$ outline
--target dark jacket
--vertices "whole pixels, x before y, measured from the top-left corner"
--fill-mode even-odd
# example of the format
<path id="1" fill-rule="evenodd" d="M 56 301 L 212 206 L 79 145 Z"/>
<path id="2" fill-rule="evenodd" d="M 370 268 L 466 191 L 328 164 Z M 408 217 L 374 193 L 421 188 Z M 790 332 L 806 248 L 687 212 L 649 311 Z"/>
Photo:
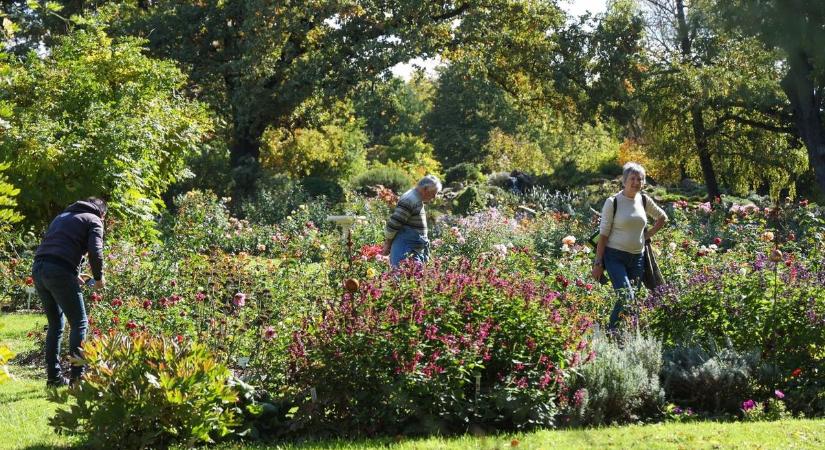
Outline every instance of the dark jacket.
<path id="1" fill-rule="evenodd" d="M 103 261 L 103 231 L 102 212 L 94 205 L 84 201 L 78 201 L 68 207 L 52 221 L 42 241 L 35 254 L 35 258 L 42 257 L 54 260 L 55 258 L 66 263 L 68 267 L 78 267 L 84 254 L 88 253 L 89 261 L 94 279 L 99 281 L 102 277 Z"/>

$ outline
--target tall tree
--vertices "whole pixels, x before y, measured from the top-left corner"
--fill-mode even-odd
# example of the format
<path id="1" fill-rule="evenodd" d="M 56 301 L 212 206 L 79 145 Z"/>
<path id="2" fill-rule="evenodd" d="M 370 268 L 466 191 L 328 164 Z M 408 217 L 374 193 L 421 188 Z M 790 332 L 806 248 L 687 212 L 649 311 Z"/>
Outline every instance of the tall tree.
<path id="1" fill-rule="evenodd" d="M 169 184 L 185 175 L 185 156 L 197 148 L 210 126 L 204 107 L 183 97 L 180 92 L 186 77 L 173 63 L 150 58 L 143 54 L 144 41 L 134 38 L 112 39 L 99 29 L 74 32 L 59 39 L 48 55 L 41 57 L 34 55 L 21 60 L 14 59 L 0 68 L 0 107 L 11 111 L 0 132 L 0 163 L 13 162 L 6 172 L 11 183 L 20 189 L 19 208 L 31 225 L 41 226 L 70 202 L 89 195 L 110 195 L 111 217 L 120 219 L 135 232 L 149 231 L 151 221 L 162 206 L 160 196 Z"/>
<path id="2" fill-rule="evenodd" d="M 776 194 L 778 185 L 790 184 L 792 175 L 803 169 L 798 163 L 788 115 L 784 113 L 775 54 L 766 50 L 752 40 L 737 39 L 717 27 L 709 15 L 711 4 L 698 0 L 689 3 L 685 0 L 646 0 L 646 61 L 645 82 L 638 95 L 644 105 L 641 116 L 644 120 L 645 131 L 641 141 L 659 149 L 658 156 L 670 159 L 678 165 L 681 178 L 687 175 L 693 162 L 697 162 L 710 199 L 721 193 L 720 173 L 727 187 L 736 190 L 748 190 L 761 183 L 771 184 Z"/>
<path id="3" fill-rule="evenodd" d="M 374 77 L 393 65 L 418 56 L 428 56 L 463 43 L 455 25 L 473 19 L 476 10 L 499 10 L 512 3 L 522 3 L 528 0 L 443 0 L 422 2 L 411 0 L 388 2 L 381 0 L 316 0 L 300 2 L 274 2 L 270 0 L 208 0 L 195 3 L 181 0 L 156 0 L 146 8 L 133 1 L 101 8 L 116 31 L 145 36 L 156 54 L 178 60 L 190 68 L 193 92 L 214 104 L 220 112 L 226 110 L 231 132 L 231 159 L 236 166 L 259 158 L 262 133 L 269 127 L 293 129 L 305 126 L 301 112 L 302 104 L 316 96 L 337 96 L 348 92 L 362 80 Z"/>
<path id="4" fill-rule="evenodd" d="M 823 114 L 825 102 L 825 55 L 822 50 L 825 46 L 825 2 L 817 1 L 764 0 L 758 1 L 732 0 L 717 3 L 716 8 L 720 22 L 730 29 L 758 39 L 769 48 L 780 50 L 784 57 L 784 76 L 780 85 L 789 102 L 797 132 L 805 145 L 810 166 L 812 167 L 820 190 L 825 194 L 825 124 Z"/>

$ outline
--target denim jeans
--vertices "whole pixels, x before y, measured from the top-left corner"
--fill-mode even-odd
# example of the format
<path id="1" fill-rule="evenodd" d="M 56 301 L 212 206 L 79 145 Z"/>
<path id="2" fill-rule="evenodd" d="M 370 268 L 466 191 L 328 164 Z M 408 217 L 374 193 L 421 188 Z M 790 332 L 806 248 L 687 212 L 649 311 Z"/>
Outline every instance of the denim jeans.
<path id="1" fill-rule="evenodd" d="M 429 241 L 426 237 L 422 236 L 416 231 L 409 227 L 405 226 L 402 230 L 398 232 L 392 242 L 390 257 L 390 262 L 392 267 L 397 267 L 404 258 L 411 257 L 416 261 L 423 263 L 429 259 Z"/>
<path id="2" fill-rule="evenodd" d="M 60 265 L 47 261 L 35 260 L 32 271 L 36 289 L 41 300 L 48 322 L 45 346 L 46 372 L 48 380 L 57 380 L 61 375 L 61 368 L 59 360 L 61 339 L 65 322 L 64 314 L 71 328 L 69 338 L 69 352 L 72 357 L 82 357 L 80 347 L 85 338 L 88 326 L 88 322 L 82 293 L 78 281 L 77 274 Z M 71 369 L 72 378 L 79 377 L 83 372 L 83 367 L 73 365 Z"/>
<path id="3" fill-rule="evenodd" d="M 639 254 L 635 254 L 607 247 L 605 251 L 603 262 L 614 289 L 619 294 L 610 317 L 608 328 L 610 330 L 614 330 L 620 318 L 620 315 L 624 312 L 626 302 L 634 300 L 634 284 L 637 285 L 644 272 L 644 253 Z"/>

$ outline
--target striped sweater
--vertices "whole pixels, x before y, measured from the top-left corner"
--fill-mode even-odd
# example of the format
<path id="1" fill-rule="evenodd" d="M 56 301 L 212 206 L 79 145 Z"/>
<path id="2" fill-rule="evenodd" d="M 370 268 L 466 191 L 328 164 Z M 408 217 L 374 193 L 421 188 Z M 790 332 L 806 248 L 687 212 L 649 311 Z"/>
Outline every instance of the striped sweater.
<path id="1" fill-rule="evenodd" d="M 425 238 L 427 237 L 427 224 L 424 205 L 422 200 L 417 190 L 413 188 L 404 193 L 399 199 L 396 208 L 386 223 L 385 232 L 385 236 L 387 240 L 391 240 L 395 238 L 396 234 L 405 226 L 409 227 Z"/>

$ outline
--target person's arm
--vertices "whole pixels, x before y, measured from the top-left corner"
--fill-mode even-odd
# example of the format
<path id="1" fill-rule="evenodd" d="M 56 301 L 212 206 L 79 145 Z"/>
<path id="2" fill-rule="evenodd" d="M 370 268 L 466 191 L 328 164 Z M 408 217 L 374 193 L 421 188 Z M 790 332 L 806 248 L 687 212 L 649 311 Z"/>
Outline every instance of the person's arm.
<path id="1" fill-rule="evenodd" d="M 88 256 L 89 262 L 96 285 L 104 282 L 103 277 L 103 225 L 101 220 L 91 222 L 88 237 Z"/>
<path id="2" fill-rule="evenodd" d="M 656 204 L 653 200 L 648 197 L 646 208 L 646 213 L 655 218 L 655 222 L 653 226 L 646 230 L 644 236 L 646 240 L 652 238 L 664 225 L 668 221 L 668 217 L 664 210 Z"/>
<path id="3" fill-rule="evenodd" d="M 592 268 L 592 275 L 595 281 L 599 281 L 604 273 L 604 255 L 606 247 L 606 244 L 608 240 L 608 236 L 600 234 L 595 253 L 596 253 Z"/>
<path id="4" fill-rule="evenodd" d="M 604 256 L 606 247 L 613 224 L 613 220 L 615 216 L 615 206 L 613 197 L 609 197 L 605 202 L 602 209 L 599 228 L 600 233 L 596 248 L 596 254 L 593 265 L 592 272 L 592 276 L 596 281 L 600 280 L 604 272 Z"/>

